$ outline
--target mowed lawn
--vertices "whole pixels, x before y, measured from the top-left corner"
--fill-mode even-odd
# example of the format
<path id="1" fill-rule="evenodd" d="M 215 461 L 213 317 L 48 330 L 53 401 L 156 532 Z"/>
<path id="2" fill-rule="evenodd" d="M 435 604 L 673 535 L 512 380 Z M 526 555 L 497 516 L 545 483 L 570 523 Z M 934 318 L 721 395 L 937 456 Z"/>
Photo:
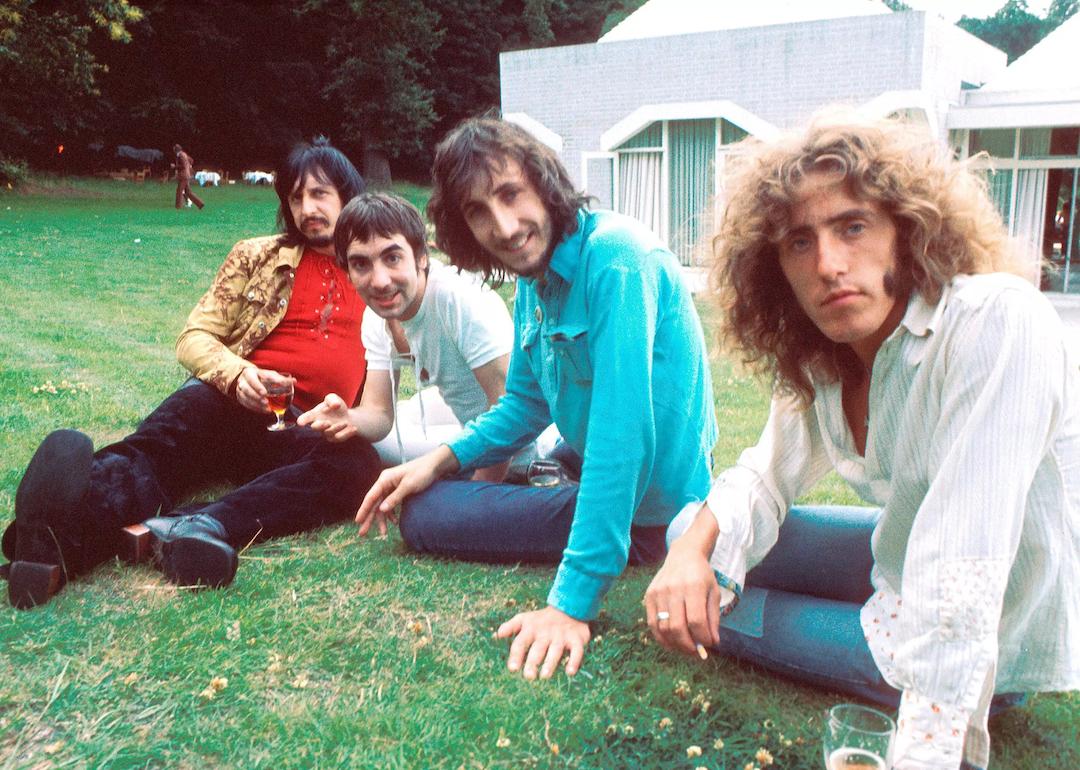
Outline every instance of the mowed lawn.
<path id="1" fill-rule="evenodd" d="M 717 657 L 704 662 L 676 657 L 651 643 L 640 602 L 652 571 L 631 568 L 610 593 L 579 676 L 531 684 L 504 671 L 506 643 L 492 639 L 494 628 L 516 611 L 543 605 L 553 568 L 484 566 L 420 558 L 405 551 L 395 530 L 387 539 L 358 539 L 353 525 L 344 525 L 244 550 L 236 582 L 226 590 L 194 592 L 173 588 L 152 567 L 109 564 L 70 585 L 47 607 L 20 613 L 0 603 L 0 768 L 576 767 L 617 768 L 820 768 L 820 714 L 841 696 L 805 688 Z M 53 179 L 38 195 L 0 193 L 0 525 L 11 519 L 17 482 L 37 443 L 52 429 L 78 426 L 101 446 L 130 432 L 185 377 L 173 354 L 173 340 L 235 240 L 274 231 L 276 200 L 271 189 L 234 186 L 201 190 L 208 207 L 174 211 L 171 185 Z M 992 723 L 995 768 L 1080 768 L 1080 701 L 1075 693 L 1038 696 Z M 755 438 L 766 414 L 766 391 L 719 359 L 713 366 L 721 434 L 716 462 L 728 464 Z M 850 491 L 835 479 L 815 489 L 814 501 L 855 502 Z M 404 192 L 421 202 L 427 191 L 413 187 Z"/>

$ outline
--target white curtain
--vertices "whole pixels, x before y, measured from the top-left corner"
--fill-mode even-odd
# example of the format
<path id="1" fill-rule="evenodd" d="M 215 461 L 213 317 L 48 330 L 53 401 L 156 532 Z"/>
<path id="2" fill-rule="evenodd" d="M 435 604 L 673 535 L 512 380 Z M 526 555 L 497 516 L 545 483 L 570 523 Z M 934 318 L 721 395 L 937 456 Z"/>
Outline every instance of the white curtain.
<path id="1" fill-rule="evenodd" d="M 619 154 L 619 211 L 641 221 L 655 233 L 662 238 L 661 227 L 661 180 L 662 154 L 658 152 L 625 152 Z"/>
<path id="2" fill-rule="evenodd" d="M 1016 202 L 1013 223 L 1013 232 L 1025 254 L 1030 258 L 1034 274 L 1038 269 L 1039 261 L 1042 257 L 1045 222 L 1045 207 L 1047 192 L 1047 169 L 1021 169 L 1017 174 Z"/>

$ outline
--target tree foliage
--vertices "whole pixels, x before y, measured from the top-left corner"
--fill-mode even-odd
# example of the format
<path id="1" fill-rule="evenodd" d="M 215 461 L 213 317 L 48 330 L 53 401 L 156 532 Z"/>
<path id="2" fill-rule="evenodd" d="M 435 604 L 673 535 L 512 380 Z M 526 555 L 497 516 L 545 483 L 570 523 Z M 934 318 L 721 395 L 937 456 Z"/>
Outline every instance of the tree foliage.
<path id="1" fill-rule="evenodd" d="M 323 133 L 358 161 L 389 160 L 398 172 L 425 177 L 434 143 L 453 123 L 499 105 L 499 54 L 504 51 L 592 42 L 640 6 L 645 0 L 301 0 L 296 3 L 267 3 L 262 0 L 222 0 L 180 3 L 163 0 L 0 0 L 0 153 L 41 163 L 57 160 L 56 147 L 133 145 L 167 150 L 177 141 L 190 150 L 200 165 L 232 169 L 271 166 L 293 142 Z M 992 18 L 961 20 L 960 25 L 1016 57 L 1076 12 L 1079 0 L 1052 0 L 1045 20 L 1032 16 L 1023 0 L 1008 0 Z M 894 10 L 907 7 L 903 0 L 885 0 Z"/>
<path id="2" fill-rule="evenodd" d="M 962 28 L 1006 53 L 1009 64 L 1024 54 L 1076 11 L 1077 0 L 1054 0 L 1045 19 L 1041 19 L 1030 12 L 1026 0 L 1008 0 L 993 16 L 980 19 L 963 16 L 956 24 Z"/>
<path id="3" fill-rule="evenodd" d="M 89 50 L 92 37 L 97 35 L 110 44 L 130 41 L 129 27 L 143 17 L 140 9 L 123 0 L 71 0 L 40 4 L 30 0 L 0 0 L 0 82 L 4 83 L 0 106 L 0 148 L 12 155 L 40 160 L 48 157 L 66 136 L 92 125 L 97 115 L 100 77 L 108 70 Z"/>

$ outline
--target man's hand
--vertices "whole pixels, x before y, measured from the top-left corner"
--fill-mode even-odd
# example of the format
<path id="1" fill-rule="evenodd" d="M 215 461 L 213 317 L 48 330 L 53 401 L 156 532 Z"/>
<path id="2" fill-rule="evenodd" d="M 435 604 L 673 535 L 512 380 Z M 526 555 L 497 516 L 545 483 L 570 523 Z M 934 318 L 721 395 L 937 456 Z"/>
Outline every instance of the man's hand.
<path id="1" fill-rule="evenodd" d="M 383 471 L 362 502 L 354 520 L 360 525 L 359 534 L 365 537 L 374 520 L 381 536 L 387 533 L 386 521 L 393 518 L 395 508 L 409 495 L 426 490 L 430 485 L 443 476 L 458 469 L 461 465 L 447 445 L 441 445 L 427 454 L 401 465 Z"/>
<path id="2" fill-rule="evenodd" d="M 345 401 L 335 394 L 331 393 L 326 396 L 322 402 L 296 419 L 297 425 L 308 426 L 321 433 L 328 440 L 334 442 L 343 442 L 359 434 L 350 417 L 350 411 Z"/>
<path id="3" fill-rule="evenodd" d="M 261 369 L 254 366 L 249 366 L 243 369 L 236 382 L 235 393 L 236 399 L 244 408 L 257 413 L 269 414 L 271 411 L 267 403 L 267 394 L 265 383 L 296 381 L 273 370 Z"/>
<path id="4" fill-rule="evenodd" d="M 518 614 L 500 626 L 496 633 L 497 638 L 515 637 L 511 645 L 507 663 L 509 670 L 514 671 L 522 670 L 524 678 L 530 680 L 551 678 L 564 655 L 569 655 L 565 670 L 568 676 L 573 676 L 579 670 L 590 635 L 588 623 L 576 619 L 551 606 L 540 610 Z"/>
<path id="5" fill-rule="evenodd" d="M 645 602 L 648 624 L 656 640 L 664 647 L 690 654 L 701 654 L 697 645 L 713 648 L 719 645 L 719 631 L 721 592 L 708 560 L 716 541 L 717 531 L 714 516 L 704 505 L 690 528 L 673 543 L 663 564 L 646 591 Z"/>

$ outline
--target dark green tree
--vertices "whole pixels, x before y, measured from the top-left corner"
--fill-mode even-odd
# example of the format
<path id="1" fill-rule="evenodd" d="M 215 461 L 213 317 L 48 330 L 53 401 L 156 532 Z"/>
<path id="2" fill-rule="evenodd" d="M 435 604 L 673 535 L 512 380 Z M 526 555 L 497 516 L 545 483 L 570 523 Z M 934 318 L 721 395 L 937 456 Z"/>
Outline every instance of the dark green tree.
<path id="1" fill-rule="evenodd" d="M 99 36 L 109 45 L 127 42 L 132 38 L 129 30 L 142 16 L 140 9 L 124 0 L 73 0 L 38 3 L 33 0 L 0 0 L 0 83 L 4 84 L 0 92 L 0 153 L 45 164 L 56 158 L 58 146 L 69 144 L 74 136 L 94 125 L 98 118 L 99 82 L 107 67 L 90 51 L 92 38 Z"/>
<path id="2" fill-rule="evenodd" d="M 1025 0 L 1009 0 L 992 16 L 980 19 L 964 16 L 957 22 L 958 26 L 1003 51 L 1007 54 L 1009 63 L 1028 51 L 1056 26 L 1045 19 L 1041 19 L 1030 12 Z"/>

